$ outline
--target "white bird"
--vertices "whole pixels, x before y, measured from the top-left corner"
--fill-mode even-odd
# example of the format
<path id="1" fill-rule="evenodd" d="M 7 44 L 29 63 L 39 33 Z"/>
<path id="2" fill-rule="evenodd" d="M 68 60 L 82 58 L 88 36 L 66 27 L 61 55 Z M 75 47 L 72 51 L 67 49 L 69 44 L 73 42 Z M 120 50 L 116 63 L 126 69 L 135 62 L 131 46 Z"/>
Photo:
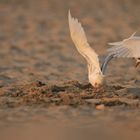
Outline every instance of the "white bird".
<path id="1" fill-rule="evenodd" d="M 122 58 L 120 57 L 135 58 L 136 60 L 136 66 L 135 64 L 136 68 L 140 63 L 140 37 L 134 35 L 136 34 L 134 32 L 128 39 L 124 39 L 124 40 L 119 42 L 109 43 L 109 45 L 113 45 L 113 47 L 112 47 L 107 50 L 109 53 L 109 55 L 113 55 L 113 57 L 115 57 Z"/>
<path id="2" fill-rule="evenodd" d="M 75 18 L 72 17 L 70 12 L 69 10 L 68 18 L 69 22 L 70 34 L 73 41 L 78 51 L 86 60 L 88 64 L 88 77 L 89 81 L 92 85 L 93 87 L 97 88 L 101 86 L 103 84 L 104 80 L 104 75 L 107 64 L 112 58 L 112 55 L 108 56 L 102 66 L 103 67 L 100 67 L 98 54 L 92 49 L 87 41 L 87 39 L 84 31 L 82 27 L 80 22 Z"/>

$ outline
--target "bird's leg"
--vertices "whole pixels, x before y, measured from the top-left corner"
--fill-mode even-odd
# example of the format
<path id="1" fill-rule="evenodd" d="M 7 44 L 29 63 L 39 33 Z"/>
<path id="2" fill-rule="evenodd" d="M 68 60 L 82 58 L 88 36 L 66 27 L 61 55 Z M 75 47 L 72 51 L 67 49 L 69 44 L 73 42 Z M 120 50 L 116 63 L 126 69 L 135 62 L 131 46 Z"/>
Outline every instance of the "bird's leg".
<path id="1" fill-rule="evenodd" d="M 140 62 L 136 62 L 135 67 L 137 68 L 139 66 Z"/>
<path id="2" fill-rule="evenodd" d="M 136 59 L 136 63 L 135 67 L 137 68 L 139 66 L 140 62 L 140 58 L 138 58 Z"/>

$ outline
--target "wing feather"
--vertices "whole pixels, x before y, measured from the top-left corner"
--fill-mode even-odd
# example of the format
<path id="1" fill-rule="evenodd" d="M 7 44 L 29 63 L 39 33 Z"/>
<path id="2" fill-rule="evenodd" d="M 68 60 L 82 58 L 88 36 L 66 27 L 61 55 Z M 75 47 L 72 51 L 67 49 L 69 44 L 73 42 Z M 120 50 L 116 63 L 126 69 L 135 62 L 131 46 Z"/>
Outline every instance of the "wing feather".
<path id="1" fill-rule="evenodd" d="M 84 31 L 81 24 L 77 19 L 72 17 L 70 13 L 70 10 L 69 13 L 68 18 L 69 22 L 70 34 L 73 41 L 77 49 L 82 56 L 86 59 L 88 64 L 89 72 L 92 73 L 96 71 L 97 72 L 101 72 L 101 69 L 99 63 L 99 59 L 97 54 L 90 46 L 87 41 L 87 39 Z"/>
<path id="2" fill-rule="evenodd" d="M 135 35 L 133 33 L 128 39 L 124 39 L 124 40 L 119 42 L 109 43 L 109 45 L 113 45 L 113 47 L 112 47 L 107 50 L 109 53 L 110 54 L 114 54 L 114 57 L 125 57 L 134 58 L 132 57 L 137 58 L 139 58 L 140 56 L 140 37 L 133 36 Z"/>

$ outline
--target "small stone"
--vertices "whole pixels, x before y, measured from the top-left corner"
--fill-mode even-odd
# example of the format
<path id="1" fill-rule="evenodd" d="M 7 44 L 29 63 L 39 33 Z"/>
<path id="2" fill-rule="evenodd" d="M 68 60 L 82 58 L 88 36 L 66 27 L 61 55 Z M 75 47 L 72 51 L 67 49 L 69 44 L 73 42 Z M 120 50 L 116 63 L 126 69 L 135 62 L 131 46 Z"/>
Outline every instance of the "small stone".
<path id="1" fill-rule="evenodd" d="M 101 105 L 97 105 L 96 108 L 98 110 L 104 110 L 105 108 L 104 104 L 99 104 Z"/>
<path id="2" fill-rule="evenodd" d="M 54 98 L 50 100 L 54 101 L 52 102 L 58 102 L 62 100 L 59 98 Z"/>
<path id="3" fill-rule="evenodd" d="M 98 99 L 86 99 L 85 101 L 92 104 L 99 104 L 100 102 L 100 100 Z"/>

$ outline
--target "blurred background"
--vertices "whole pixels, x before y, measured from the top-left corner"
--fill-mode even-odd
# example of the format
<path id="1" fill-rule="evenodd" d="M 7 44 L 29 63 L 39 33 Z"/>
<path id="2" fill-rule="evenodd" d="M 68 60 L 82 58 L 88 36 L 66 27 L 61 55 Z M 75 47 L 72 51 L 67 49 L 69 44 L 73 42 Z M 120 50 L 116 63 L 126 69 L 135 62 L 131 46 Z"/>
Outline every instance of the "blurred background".
<path id="1" fill-rule="evenodd" d="M 96 51 L 101 57 L 101 62 L 106 54 L 106 50 L 109 46 L 107 44 L 108 42 L 119 41 L 130 36 L 130 35 L 136 31 L 139 35 L 139 26 L 140 20 L 139 16 L 140 10 L 140 4 L 139 0 L 110 0 L 106 1 L 96 0 L 70 0 L 72 1 L 62 0 L 58 1 L 54 0 L 0 0 L 0 57 L 3 59 L 0 62 L 0 81 L 1 85 L 13 83 L 27 82 L 37 80 L 42 80 L 46 82 L 54 83 L 64 81 L 72 80 L 87 81 L 87 72 L 85 60 L 80 56 L 71 40 L 69 33 L 68 21 L 67 19 L 68 11 L 70 8 L 72 16 L 77 17 L 82 23 L 86 33 L 88 40 L 90 44 Z M 128 62 L 128 60 L 122 62 L 118 60 L 115 61 L 119 61 L 118 66 L 123 64 L 132 65 L 132 61 Z M 118 73 L 118 70 L 112 70 L 109 68 L 108 74 Z M 114 66 L 112 62 L 110 67 Z M 129 75 L 131 73 L 125 72 Z"/>
<path id="2" fill-rule="evenodd" d="M 57 84 L 72 80 L 77 80 L 80 82 L 88 82 L 87 75 L 86 62 L 78 53 L 70 37 L 68 23 L 68 10 L 70 9 L 72 16 L 77 17 L 84 27 L 88 40 L 91 46 L 100 56 L 101 63 L 106 55 L 106 49 L 109 47 L 107 42 L 119 41 L 130 36 L 133 33 L 137 31 L 137 35 L 140 35 L 139 31 L 140 23 L 140 0 L 66 0 L 0 0 L 0 82 L 0 94 L 3 90 L 3 87 L 10 87 L 28 83 L 38 80 L 51 84 Z M 138 115 L 139 111 L 124 111 L 117 110 L 113 117 L 114 112 L 111 108 L 108 112 L 95 111 L 92 109 L 84 107 L 74 110 L 67 107 L 62 107 L 54 109 L 46 109 L 38 107 L 23 107 L 12 109 L 6 108 L 5 106 L 0 109 L 0 135 L 3 140 L 13 139 L 31 139 L 65 140 L 78 139 L 76 140 L 93 139 L 99 140 L 106 139 L 120 139 L 124 140 L 139 139 L 140 125 L 138 122 L 140 119 Z M 107 78 L 108 84 L 113 84 L 117 82 L 126 86 L 129 85 L 127 81 L 132 81 L 135 79 L 140 79 L 139 70 L 132 67 L 134 61 L 130 59 L 124 59 L 124 61 L 116 59 L 114 64 L 114 61 L 109 64 L 108 69 Z"/>

